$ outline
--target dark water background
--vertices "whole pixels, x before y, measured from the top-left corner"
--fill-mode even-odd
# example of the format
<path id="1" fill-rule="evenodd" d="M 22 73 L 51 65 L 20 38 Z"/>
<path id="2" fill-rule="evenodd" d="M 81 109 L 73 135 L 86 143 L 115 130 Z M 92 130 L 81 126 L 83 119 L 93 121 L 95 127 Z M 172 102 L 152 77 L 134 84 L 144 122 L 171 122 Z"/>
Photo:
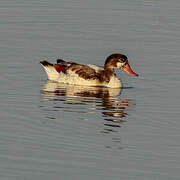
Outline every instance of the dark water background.
<path id="1" fill-rule="evenodd" d="M 180 66 L 180 0 L 129 0 L 125 1 L 119 0 L 75 0 L 50 0 L 27 1 L 21 0 L 2 0 L 0 4 L 0 84 L 0 179 L 4 180 L 57 179 L 84 179 L 89 180 L 96 179 L 108 180 L 112 179 L 135 180 L 179 180 L 180 176 L 180 101 L 179 97 L 180 87 L 180 76 L 179 72 Z M 119 75 L 124 83 L 125 88 L 121 91 L 103 88 L 95 88 L 79 87 L 48 82 L 39 62 L 42 57 L 54 62 L 58 58 L 78 61 L 80 63 L 88 63 L 103 65 L 105 58 L 115 52 L 123 53 L 127 55 L 134 70 L 140 74 L 139 78 L 133 78 L 123 73 Z"/>

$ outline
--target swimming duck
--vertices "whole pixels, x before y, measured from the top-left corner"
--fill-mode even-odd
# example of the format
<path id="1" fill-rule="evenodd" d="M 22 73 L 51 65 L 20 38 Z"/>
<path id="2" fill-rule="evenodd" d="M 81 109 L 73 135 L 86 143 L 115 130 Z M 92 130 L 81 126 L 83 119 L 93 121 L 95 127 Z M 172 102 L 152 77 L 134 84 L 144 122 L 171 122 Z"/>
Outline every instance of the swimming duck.
<path id="1" fill-rule="evenodd" d="M 106 58 L 106 60 L 103 68 L 95 65 L 90 65 L 92 64 L 85 65 L 79 64 L 75 62 L 68 62 L 61 59 L 57 59 L 57 63 L 56 64 L 52 64 L 44 60 L 40 62 L 48 76 L 49 81 L 50 80 L 71 84 L 77 85 L 98 86 L 103 86 L 107 87 L 116 88 L 122 87 L 122 83 L 121 83 L 120 79 L 117 78 L 114 72 L 114 68 L 119 68 L 128 74 L 132 76 L 137 76 L 139 75 L 134 72 L 133 72 L 129 64 L 128 59 L 125 55 L 121 54 L 113 54 Z"/>

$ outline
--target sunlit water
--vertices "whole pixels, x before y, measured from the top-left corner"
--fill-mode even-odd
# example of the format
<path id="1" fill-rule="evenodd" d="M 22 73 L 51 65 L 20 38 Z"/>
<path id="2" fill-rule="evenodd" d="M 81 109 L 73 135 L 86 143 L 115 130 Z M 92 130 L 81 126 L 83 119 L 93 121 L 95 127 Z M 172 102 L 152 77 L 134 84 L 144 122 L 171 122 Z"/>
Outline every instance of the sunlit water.
<path id="1" fill-rule="evenodd" d="M 50 1 L 41 0 L 37 1 L 9 0 L 0 2 L 0 70 L 1 74 L 0 79 L 1 86 L 0 95 L 0 179 L 4 180 L 45 179 L 85 179 L 89 180 L 96 179 L 108 180 L 112 179 L 135 180 L 179 180 L 180 176 L 180 114 L 179 110 L 180 104 L 179 91 L 180 87 L 179 62 L 180 53 L 179 49 L 180 45 L 180 2 L 176 0 L 148 0 L 106 1 L 100 0 L 58 1 L 54 0 Z M 81 63 L 103 65 L 106 57 L 115 52 L 126 54 L 134 71 L 140 75 L 137 79 L 117 70 L 117 76 L 121 78 L 124 85 L 124 89 L 116 89 L 75 86 L 47 81 L 46 75 L 38 62 L 43 58 L 53 62 L 58 58 L 63 58 Z"/>

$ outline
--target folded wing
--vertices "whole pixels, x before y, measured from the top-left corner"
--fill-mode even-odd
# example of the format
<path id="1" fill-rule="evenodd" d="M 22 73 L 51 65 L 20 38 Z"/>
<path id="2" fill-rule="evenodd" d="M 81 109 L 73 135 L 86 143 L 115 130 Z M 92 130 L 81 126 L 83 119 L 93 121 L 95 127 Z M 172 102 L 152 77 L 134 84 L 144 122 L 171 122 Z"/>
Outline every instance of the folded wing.
<path id="1" fill-rule="evenodd" d="M 86 65 L 74 64 L 73 64 L 66 69 L 72 71 L 77 74 L 78 74 L 78 76 L 87 80 L 88 79 L 97 79 L 97 75 L 96 71 L 92 68 Z"/>

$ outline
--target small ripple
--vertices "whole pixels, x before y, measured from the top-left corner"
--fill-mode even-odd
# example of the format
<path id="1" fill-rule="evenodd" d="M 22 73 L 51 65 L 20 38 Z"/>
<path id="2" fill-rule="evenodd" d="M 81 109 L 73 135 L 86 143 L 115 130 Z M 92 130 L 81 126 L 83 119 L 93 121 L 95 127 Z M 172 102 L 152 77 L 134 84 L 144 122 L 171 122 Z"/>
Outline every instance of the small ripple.
<path id="1" fill-rule="evenodd" d="M 45 85 L 41 93 L 44 99 L 52 103 L 53 104 L 47 105 L 51 108 L 45 108 L 45 105 L 41 105 L 45 111 L 49 112 L 62 111 L 65 113 L 77 113 L 77 114 L 74 118 L 83 119 L 77 116 L 84 114 L 87 116 L 85 119 L 90 119 L 87 117 L 92 115 L 96 117 L 99 113 L 104 122 L 104 127 L 109 127 L 104 129 L 101 133 L 114 133 L 118 131 L 117 129 L 121 127 L 123 123 L 127 121 L 126 119 L 128 115 L 127 110 L 128 112 L 129 106 L 133 105 L 133 99 L 120 99 L 119 97 L 122 89 L 117 89 L 98 87 L 76 86 L 48 81 Z M 133 87 L 125 87 L 126 90 Z M 51 116 L 45 116 L 48 117 L 51 119 Z"/>

